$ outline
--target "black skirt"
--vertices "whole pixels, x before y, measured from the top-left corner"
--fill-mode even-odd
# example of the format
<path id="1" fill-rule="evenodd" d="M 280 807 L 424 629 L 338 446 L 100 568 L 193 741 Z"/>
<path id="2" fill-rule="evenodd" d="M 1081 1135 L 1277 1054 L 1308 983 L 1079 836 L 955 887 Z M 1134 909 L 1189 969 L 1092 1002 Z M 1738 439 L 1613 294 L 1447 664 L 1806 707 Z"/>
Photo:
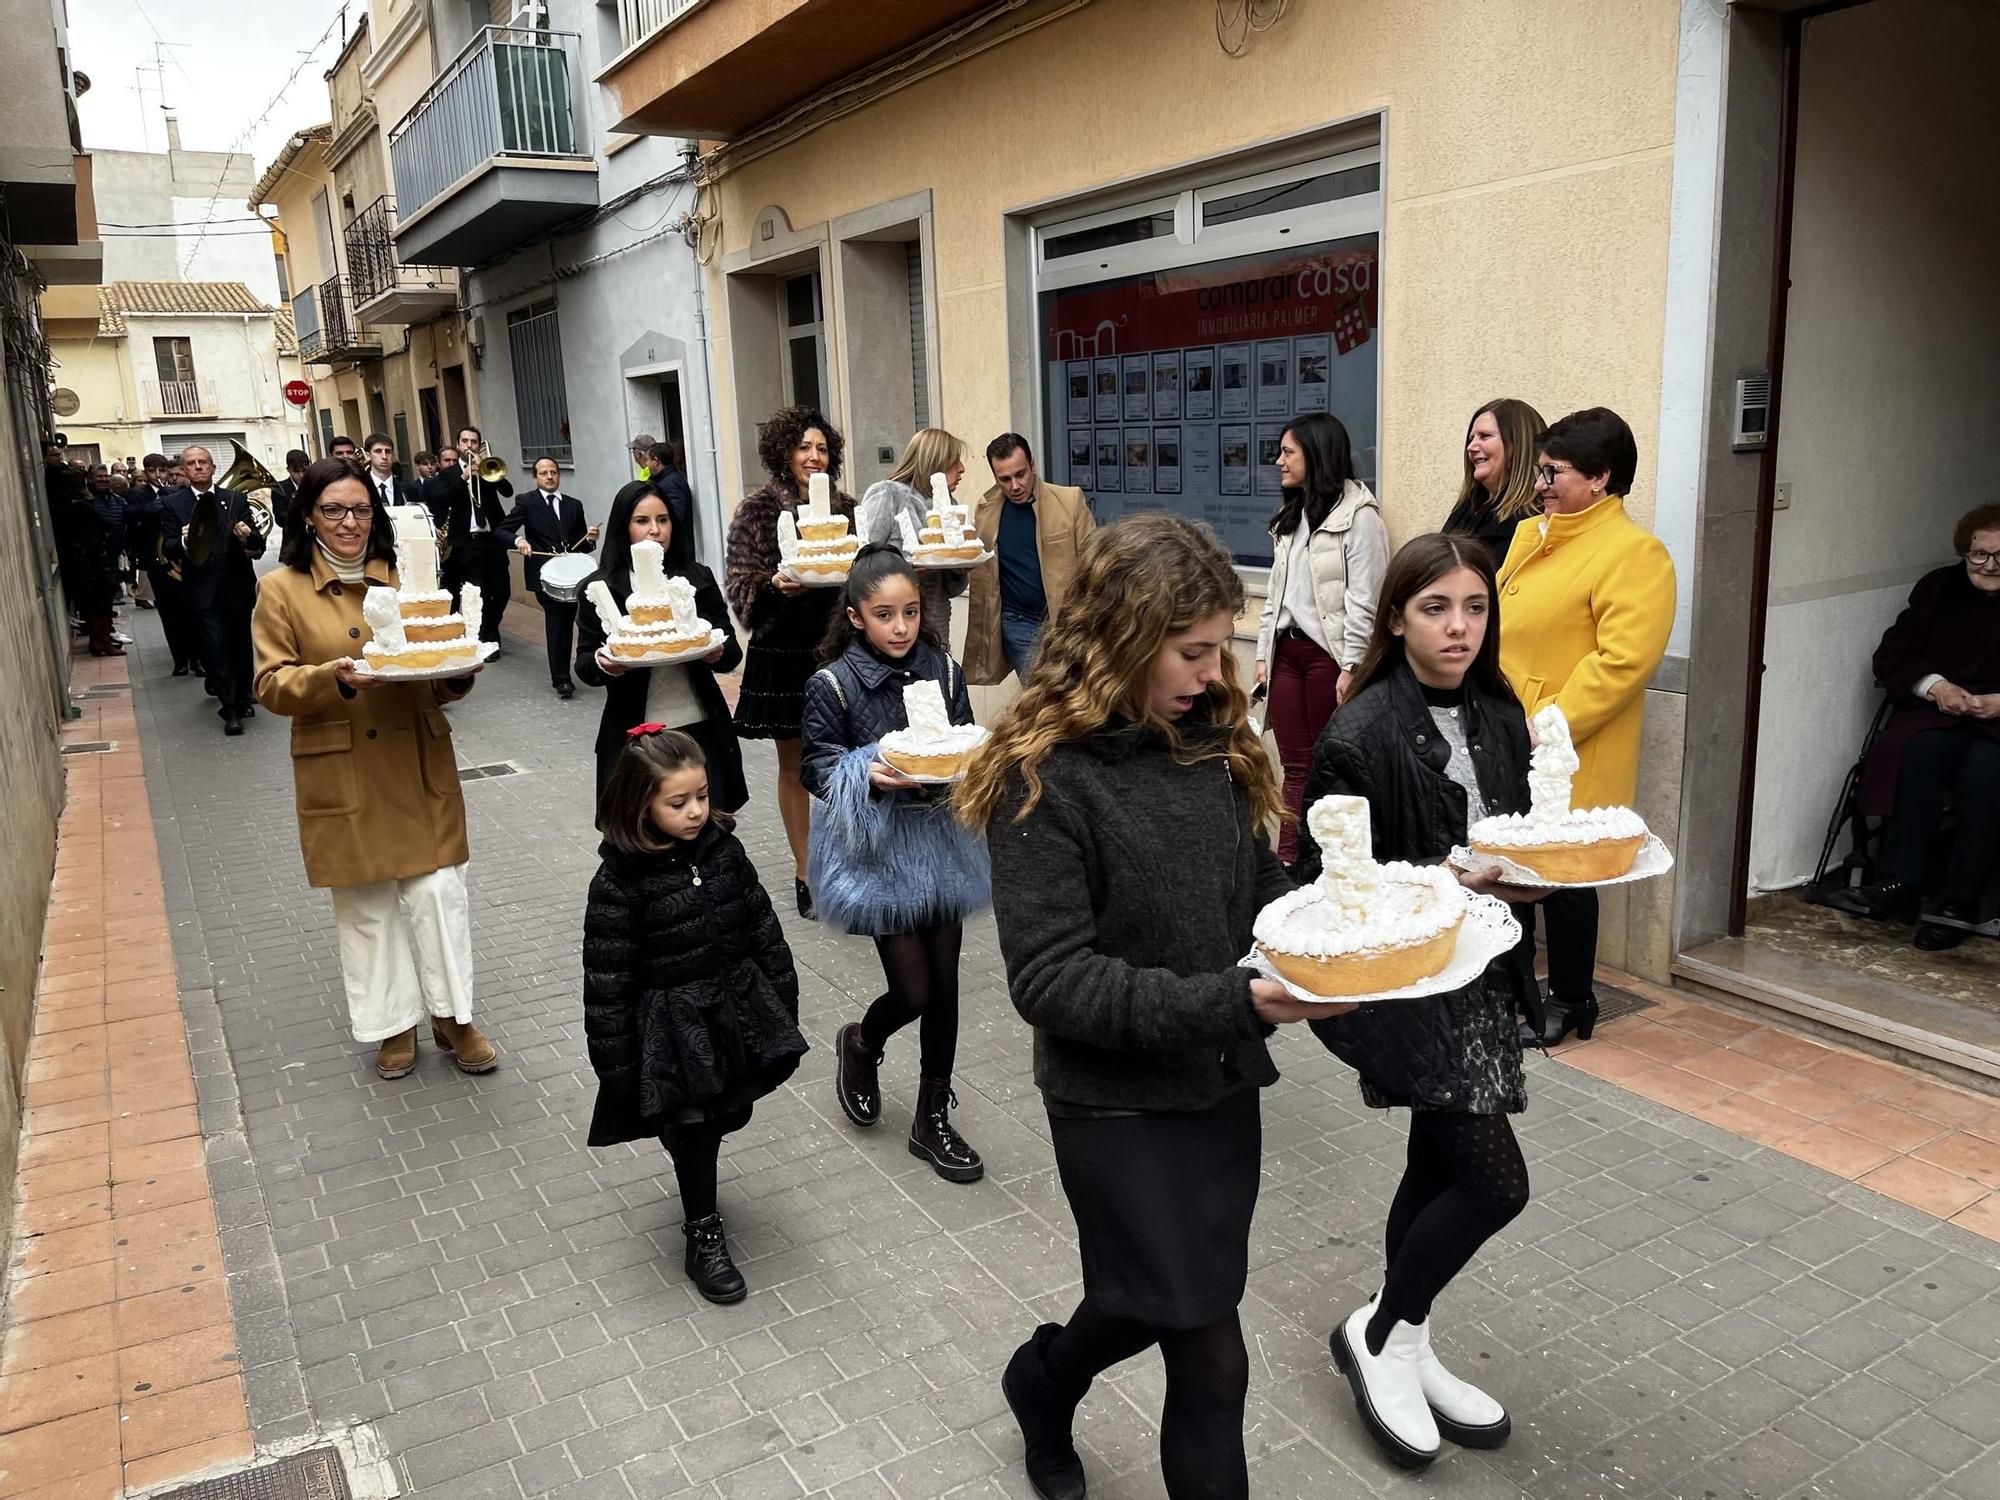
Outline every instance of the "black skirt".
<path id="1" fill-rule="evenodd" d="M 1060 1179 L 1077 1223 L 1084 1292 L 1100 1313 L 1170 1330 L 1201 1328 L 1236 1310 L 1247 1280 L 1249 1234 L 1260 1183 L 1261 1119 L 1259 1091 L 1252 1086 L 1205 1111 L 1081 1117 L 1050 1109 L 1051 1132 Z"/>
<path id="2" fill-rule="evenodd" d="M 820 664 L 819 653 L 833 608 L 843 591 L 829 588 L 812 590 L 786 599 L 774 616 L 752 637 L 746 649 L 735 716 L 736 731 L 743 738 L 798 739 L 801 735 L 805 684 Z"/>

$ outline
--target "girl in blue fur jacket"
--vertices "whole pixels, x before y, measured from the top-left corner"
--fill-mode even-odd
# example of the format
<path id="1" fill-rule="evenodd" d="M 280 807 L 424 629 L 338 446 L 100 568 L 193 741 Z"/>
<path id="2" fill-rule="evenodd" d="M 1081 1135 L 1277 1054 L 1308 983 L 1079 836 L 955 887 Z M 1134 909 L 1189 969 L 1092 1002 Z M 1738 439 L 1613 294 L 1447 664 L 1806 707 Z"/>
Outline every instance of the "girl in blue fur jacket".
<path id="1" fill-rule="evenodd" d="M 950 1182 L 972 1182 L 984 1175 L 981 1157 L 951 1126 L 952 1082 L 959 1023 L 958 973 L 963 918 L 990 903 L 990 875 L 985 845 L 954 819 L 945 787 L 919 785 L 881 760 L 877 749 L 883 735 L 906 728 L 905 688 L 934 683 L 956 725 L 973 722 L 963 671 L 926 627 L 916 571 L 895 546 L 865 546 L 855 560 L 821 654 L 824 664 L 806 684 L 803 715 L 801 781 L 816 800 L 809 846 L 808 881 L 821 917 L 846 931 L 874 938 L 888 987 L 859 1022 L 843 1026 L 838 1036 L 836 1089 L 841 1109 L 857 1126 L 875 1126 L 883 1108 L 877 1071 L 889 1038 L 915 1020 L 920 1026 L 920 1090 L 908 1148 Z"/>

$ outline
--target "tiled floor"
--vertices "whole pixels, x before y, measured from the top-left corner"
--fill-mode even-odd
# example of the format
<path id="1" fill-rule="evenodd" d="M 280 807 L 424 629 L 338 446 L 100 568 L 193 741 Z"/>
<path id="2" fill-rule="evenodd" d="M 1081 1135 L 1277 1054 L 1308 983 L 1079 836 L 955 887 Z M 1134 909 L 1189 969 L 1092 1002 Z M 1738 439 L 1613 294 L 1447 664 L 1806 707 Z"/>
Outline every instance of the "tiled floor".
<path id="1" fill-rule="evenodd" d="M 1890 1063 L 1763 1025 L 1729 1011 L 1649 986 L 1637 985 L 1656 1005 L 1641 1014 L 1603 1024 L 1590 1042 L 1570 1042 L 1554 1055 L 1577 1068 L 1986 1236 L 2000 1241 L 2000 1100 L 1951 1087 Z"/>
<path id="2" fill-rule="evenodd" d="M 115 740 L 118 749 L 66 758 L 67 788 L 26 1089 L 16 1236 L 0 1375 L 0 1494 L 98 1500 L 249 1456 L 251 1441 L 176 982 L 151 819 L 129 694 L 85 701 L 83 717 L 65 727 L 65 742 Z M 76 687 L 123 685 L 124 662 L 79 660 Z"/>

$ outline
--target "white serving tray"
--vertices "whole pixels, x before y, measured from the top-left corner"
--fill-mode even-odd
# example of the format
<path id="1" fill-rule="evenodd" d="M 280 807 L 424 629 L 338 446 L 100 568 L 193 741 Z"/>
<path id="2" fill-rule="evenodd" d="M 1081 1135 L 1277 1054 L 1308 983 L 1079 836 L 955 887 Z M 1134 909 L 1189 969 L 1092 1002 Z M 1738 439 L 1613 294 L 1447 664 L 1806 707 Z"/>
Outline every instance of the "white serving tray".
<path id="1" fill-rule="evenodd" d="M 1309 1004 L 1348 1005 L 1420 999 L 1461 989 L 1475 981 L 1493 960 L 1507 953 L 1520 941 L 1522 929 L 1507 904 L 1496 897 L 1468 893 L 1468 910 L 1461 924 L 1450 960 L 1440 972 L 1417 983 L 1394 990 L 1355 996 L 1324 996 L 1305 990 L 1281 975 L 1257 947 L 1239 963 L 1282 985 L 1293 998 Z"/>

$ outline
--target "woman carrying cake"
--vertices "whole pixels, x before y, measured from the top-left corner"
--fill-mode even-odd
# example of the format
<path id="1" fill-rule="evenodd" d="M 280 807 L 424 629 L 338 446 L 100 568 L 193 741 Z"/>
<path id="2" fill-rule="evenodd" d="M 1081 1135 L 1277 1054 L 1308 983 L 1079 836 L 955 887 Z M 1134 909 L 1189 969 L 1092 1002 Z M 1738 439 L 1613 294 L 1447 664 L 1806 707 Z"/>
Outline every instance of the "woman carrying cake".
<path id="1" fill-rule="evenodd" d="M 1535 462 L 1536 488 L 1545 513 L 1537 523 L 1520 525 L 1498 573 L 1502 669 L 1530 719 L 1551 702 L 1562 709 L 1580 762 L 1571 787 L 1574 808 L 1629 807 L 1634 803 L 1646 686 L 1664 656 L 1676 608 L 1675 569 L 1664 544 L 1628 516 L 1624 503 L 1637 471 L 1638 452 L 1631 430 L 1615 412 L 1596 407 L 1567 415 L 1544 433 Z M 1542 906 L 1548 949 L 1548 996 L 1530 991 L 1523 1043 L 1553 1048 L 1572 1030 L 1594 1025 L 1598 1008 L 1594 987 L 1599 905 L 1595 889 L 1557 890 Z"/>
<path id="2" fill-rule="evenodd" d="M 1259 910 L 1292 887 L 1267 838 L 1283 804 L 1229 651 L 1244 591 L 1230 557 L 1209 531 L 1168 512 L 1145 512 L 1094 533 L 1064 607 L 1047 628 L 1020 698 L 1007 710 L 956 794 L 962 819 L 988 836 L 1000 939 L 1014 1005 L 1035 1029 L 1035 1063 L 1063 1188 L 1077 1222 L 1084 1296 L 1066 1325 L 1043 1325 L 1010 1359 L 1002 1388 L 1025 1436 L 1027 1476 L 1046 1500 L 1079 1500 L 1086 1482 L 1071 1436 L 1075 1410 L 1098 1374 L 1159 1344 L 1167 1369 L 1159 1448 L 1169 1497 L 1243 1497 L 1249 1492 L 1242 1434 L 1249 1365 L 1238 1317 L 1261 1162 L 1260 1090 L 1278 1077 L 1264 1042 L 1273 1026 L 1307 1014 L 1281 987 L 1240 966 Z"/>
<path id="3" fill-rule="evenodd" d="M 466 880 L 468 849 L 465 814 L 449 722 L 441 708 L 469 692 L 477 666 L 448 681 L 394 682 L 368 674 L 361 662 L 364 595 L 370 586 L 393 588 L 397 581 L 390 527 L 352 464 L 328 457 L 310 465 L 285 515 L 284 564 L 262 579 L 252 622 L 256 696 L 265 709 L 292 718 L 291 749 L 300 842 L 309 884 L 330 889 L 352 1032 L 357 1042 L 380 1043 L 376 1067 L 382 1078 L 401 1078 L 416 1066 L 419 1026 L 428 1018 L 434 1041 L 468 1073 L 485 1073 L 499 1064 L 496 1048 L 471 1024 L 473 963 Z"/>
<path id="4" fill-rule="evenodd" d="M 1324 1045 L 1356 1069 L 1369 1105 L 1411 1109 L 1406 1170 L 1388 1214 L 1384 1288 L 1333 1331 L 1334 1358 L 1350 1378 L 1365 1425 L 1397 1462 L 1417 1467 L 1438 1455 L 1441 1433 L 1466 1446 L 1495 1446 L 1511 1425 L 1500 1403 L 1445 1371 L 1432 1349 L 1428 1321 L 1432 1301 L 1482 1244 L 1522 1210 L 1529 1192 L 1525 1165 L 1507 1117 L 1526 1106 L 1516 1015 L 1525 973 L 1518 950 L 1495 960 L 1475 984 L 1434 998 L 1369 1005 L 1312 1026 Z M 1355 673 L 1352 692 L 1317 744 L 1304 798 L 1309 808 L 1328 795 L 1366 798 L 1375 858 L 1429 865 L 1441 862 L 1480 817 L 1529 807 L 1529 735 L 1522 709 L 1499 669 L 1499 632 L 1491 628 L 1495 581 L 1490 554 L 1470 536 L 1430 535 L 1406 543 L 1390 563 L 1369 649 Z M 1461 885 L 1516 901 L 1540 896 L 1460 872 Z M 1317 879 L 1322 851 L 1310 841 L 1294 873 Z"/>
<path id="5" fill-rule="evenodd" d="M 642 722 L 659 723 L 688 734 L 704 752 L 712 806 L 732 814 L 748 800 L 740 747 L 716 673 L 733 671 L 744 656 L 712 572 L 695 560 L 686 535 L 673 526 L 667 501 L 649 480 L 625 484 L 615 498 L 602 533 L 605 539 L 600 568 L 579 588 L 584 596 L 594 581 L 604 581 L 622 612 L 632 592 L 632 546 L 650 541 L 664 548 L 666 575 L 684 578 L 694 585 L 698 614 L 725 633 L 725 642 L 704 658 L 683 664 L 637 667 L 620 662 L 606 651 L 606 632 L 595 608 L 578 609 L 575 676 L 587 685 L 607 689 L 595 745 L 597 794 L 600 799 L 626 744 L 627 731 Z"/>
<path id="6" fill-rule="evenodd" d="M 948 492 L 954 492 L 965 471 L 963 441 L 943 428 L 921 429 L 910 439 L 895 469 L 865 492 L 856 511 L 855 532 L 861 543 L 900 544 L 900 521 L 906 517 L 914 528 L 924 529 L 933 506 L 931 476 L 944 474 Z M 950 644 L 951 599 L 965 593 L 970 575 L 968 570 L 924 570 L 919 586 L 926 625 L 947 650 Z"/>
<path id="7" fill-rule="evenodd" d="M 1349 436 L 1342 422 L 1327 413 L 1313 413 L 1295 419 L 1282 435 L 1277 466 L 1285 499 L 1269 525 L 1275 551 L 1256 647 L 1256 681 L 1269 687 L 1269 720 L 1284 771 L 1283 796 L 1288 815 L 1279 835 L 1278 856 L 1288 864 L 1296 857 L 1302 788 L 1316 737 L 1345 695 L 1349 678 L 1367 645 L 1380 581 L 1390 552 L 1377 498 L 1356 478 Z"/>
<path id="8" fill-rule="evenodd" d="M 781 569 L 780 517 L 788 513 L 796 517 L 815 473 L 839 480 L 845 441 L 829 421 L 813 407 L 793 406 L 777 411 L 759 430 L 759 455 L 769 478 L 738 505 L 728 531 L 724 587 L 729 603 L 749 638 L 734 725 L 741 737 L 773 739 L 777 750 L 779 807 L 794 859 L 796 901 L 801 916 L 814 916 L 812 894 L 805 878 L 811 817 L 810 795 L 798 779 L 804 685 L 818 665 L 817 653 L 838 599 L 838 590 L 802 585 Z M 834 514 L 852 519 L 853 498 L 837 492 L 830 497 Z"/>

